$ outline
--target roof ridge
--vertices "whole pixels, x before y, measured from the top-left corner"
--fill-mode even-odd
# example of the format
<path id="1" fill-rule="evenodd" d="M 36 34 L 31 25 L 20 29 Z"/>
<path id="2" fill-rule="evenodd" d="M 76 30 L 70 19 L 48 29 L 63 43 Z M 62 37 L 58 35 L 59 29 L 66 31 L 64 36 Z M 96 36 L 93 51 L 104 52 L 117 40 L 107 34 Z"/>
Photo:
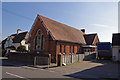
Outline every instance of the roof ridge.
<path id="1" fill-rule="evenodd" d="M 45 18 L 49 19 L 60 24 L 62 24 L 74 29 L 79 31 L 83 33 L 84 34 L 81 30 L 75 28 L 70 26 L 58 21 L 54 20 L 50 18 L 48 18 L 39 14 L 37 15 L 40 16 L 41 18 L 41 16 Z"/>
<path id="2" fill-rule="evenodd" d="M 85 34 L 80 30 L 70 26 L 57 21 L 56 20 L 45 17 L 39 14 L 36 16 L 38 17 L 42 20 L 44 24 L 42 25 L 45 25 L 47 29 L 51 32 L 52 36 L 56 39 L 54 40 L 61 40 L 73 42 L 79 43 L 86 44 L 83 34 Z"/>
<path id="3" fill-rule="evenodd" d="M 86 35 L 93 35 L 93 34 L 97 35 L 97 33 L 91 33 L 89 34 L 83 34 Z"/>

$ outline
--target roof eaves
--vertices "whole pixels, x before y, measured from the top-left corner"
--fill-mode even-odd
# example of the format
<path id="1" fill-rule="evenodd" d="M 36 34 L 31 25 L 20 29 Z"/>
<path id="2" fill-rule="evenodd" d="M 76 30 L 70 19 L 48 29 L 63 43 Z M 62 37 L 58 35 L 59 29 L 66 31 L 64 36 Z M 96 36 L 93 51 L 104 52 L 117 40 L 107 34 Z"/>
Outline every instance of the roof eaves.
<path id="1" fill-rule="evenodd" d="M 96 35 L 93 42 L 91 43 L 94 44 L 96 37 L 97 39 L 97 33 Z"/>
<path id="2" fill-rule="evenodd" d="M 41 15 L 38 14 L 38 17 L 47 31 L 47 34 L 48 32 L 51 36 L 53 40 L 55 40 L 55 36 L 50 32 L 46 26 L 48 25 L 45 25 L 43 20 L 41 19 Z"/>

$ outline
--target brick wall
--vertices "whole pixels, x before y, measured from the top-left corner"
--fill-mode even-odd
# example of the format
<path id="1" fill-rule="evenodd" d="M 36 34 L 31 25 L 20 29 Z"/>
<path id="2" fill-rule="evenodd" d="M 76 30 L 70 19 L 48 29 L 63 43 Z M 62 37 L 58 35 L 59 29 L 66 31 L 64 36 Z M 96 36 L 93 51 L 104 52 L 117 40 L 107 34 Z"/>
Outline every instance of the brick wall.
<path id="1" fill-rule="evenodd" d="M 72 54 L 80 53 L 79 50 L 80 52 L 80 46 L 82 45 L 73 43 L 66 42 L 58 41 L 56 47 L 56 53 L 57 57 L 56 55 L 56 61 L 58 57 L 58 54 L 63 54 L 68 55 Z M 62 53 L 60 53 L 60 45 L 62 45 Z M 64 44 L 66 48 L 65 50 L 65 54 L 64 51 Z M 71 54 L 70 51 L 70 45 L 71 47 Z M 73 46 L 74 48 L 74 53 L 73 52 Z"/>
<path id="2" fill-rule="evenodd" d="M 39 54 L 27 53 L 10 53 L 9 58 L 8 59 L 12 61 L 23 62 L 25 65 L 25 63 L 28 64 L 32 64 L 33 66 L 35 58 L 36 56 L 36 63 L 34 63 L 38 65 L 51 64 L 51 55 L 49 54 L 41 54 L 43 55 Z M 49 59 L 49 60 L 48 61 L 48 59 Z"/>

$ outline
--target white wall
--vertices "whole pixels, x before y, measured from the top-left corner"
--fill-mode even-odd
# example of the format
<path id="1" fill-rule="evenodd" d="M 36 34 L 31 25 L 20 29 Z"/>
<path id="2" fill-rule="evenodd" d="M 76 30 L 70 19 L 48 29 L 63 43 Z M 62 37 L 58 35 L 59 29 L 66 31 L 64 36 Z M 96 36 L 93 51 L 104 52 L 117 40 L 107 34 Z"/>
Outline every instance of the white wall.
<path id="1" fill-rule="evenodd" d="M 12 38 L 8 38 L 6 42 L 5 43 L 5 48 L 11 46 L 12 46 L 13 41 Z"/>
<path id="2" fill-rule="evenodd" d="M 26 47 L 26 50 L 28 50 L 28 44 L 24 43 L 26 42 L 26 40 L 22 40 L 21 43 L 21 45 Z"/>
<path id="3" fill-rule="evenodd" d="M 25 40 L 22 40 L 21 43 L 21 45 L 25 45 Z"/>
<path id="4" fill-rule="evenodd" d="M 20 43 L 13 43 L 13 46 L 17 49 L 20 45 Z"/>
<path id="5" fill-rule="evenodd" d="M 120 61 L 120 56 L 119 49 L 120 51 L 120 46 L 113 46 L 112 49 L 112 60 L 115 61 Z"/>
<path id="6" fill-rule="evenodd" d="M 22 45 L 26 47 L 26 50 L 28 50 L 28 44 L 24 44 L 26 45 Z"/>

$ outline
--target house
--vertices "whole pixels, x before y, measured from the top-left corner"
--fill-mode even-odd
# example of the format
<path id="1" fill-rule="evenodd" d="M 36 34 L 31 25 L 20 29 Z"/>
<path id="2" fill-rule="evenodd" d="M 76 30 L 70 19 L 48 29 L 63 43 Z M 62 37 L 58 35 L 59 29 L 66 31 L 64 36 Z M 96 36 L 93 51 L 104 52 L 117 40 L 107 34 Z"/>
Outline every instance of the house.
<path id="1" fill-rule="evenodd" d="M 85 42 L 86 40 L 86 45 L 84 45 L 82 46 L 84 50 L 82 51 L 87 52 L 95 52 L 97 49 L 97 45 L 96 45 L 99 41 L 99 39 L 97 33 L 92 33 L 94 34 L 84 34 Z M 85 30 L 84 31 L 85 33 Z"/>
<path id="2" fill-rule="evenodd" d="M 9 36 L 4 40 L 2 41 L 2 45 L 3 49 L 6 49 L 7 51 L 10 50 L 16 50 L 20 45 L 21 47 L 21 45 L 26 47 L 26 50 L 28 50 L 28 44 L 26 44 L 26 41 L 28 38 L 29 33 L 27 32 L 23 32 L 19 29 L 18 29 L 16 34 L 13 34 Z"/>
<path id="3" fill-rule="evenodd" d="M 120 61 L 120 33 L 114 33 L 112 39 L 112 60 L 115 61 Z"/>
<path id="4" fill-rule="evenodd" d="M 109 42 L 99 42 L 97 45 L 98 55 L 97 53 L 97 58 L 102 59 L 102 58 L 107 59 L 111 59 L 112 57 L 112 44 Z"/>
<path id="5" fill-rule="evenodd" d="M 38 14 L 32 27 L 29 33 L 29 35 L 28 42 L 30 47 L 29 48 L 31 52 L 36 52 L 40 54 L 51 54 L 52 62 L 58 61 L 57 60 L 58 54 L 67 54 L 65 55 L 73 54 L 82 53 L 82 46 L 85 45 L 86 45 L 86 41 L 84 37 L 84 32 L 75 28 L 69 26 L 65 24 L 63 24 L 59 22 L 55 21 L 51 19 Z"/>
<path id="6" fill-rule="evenodd" d="M 0 39 L 0 56 L 2 56 L 2 41 Z"/>

